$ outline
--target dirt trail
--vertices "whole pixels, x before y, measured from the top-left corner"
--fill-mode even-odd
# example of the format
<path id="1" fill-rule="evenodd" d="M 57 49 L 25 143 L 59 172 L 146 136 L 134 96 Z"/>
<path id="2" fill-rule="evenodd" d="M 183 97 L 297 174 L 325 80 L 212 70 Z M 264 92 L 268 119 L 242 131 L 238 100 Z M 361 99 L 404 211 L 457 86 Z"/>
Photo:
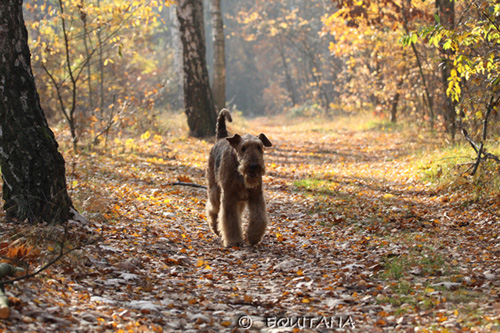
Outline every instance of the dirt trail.
<path id="1" fill-rule="evenodd" d="M 464 207 L 447 194 L 428 189 L 417 177 L 411 161 L 420 144 L 398 132 L 352 131 L 333 126 L 314 125 L 305 129 L 298 125 L 285 127 L 265 123 L 261 120 L 249 124 L 267 134 L 275 146 L 267 151 L 266 194 L 271 221 L 266 237 L 259 246 L 225 250 L 210 232 L 204 214 L 205 195 L 204 190 L 163 185 L 176 174 L 202 184 L 204 164 L 210 145 L 196 140 L 173 141 L 151 146 L 149 152 L 108 155 L 90 154 L 77 160 L 73 175 L 79 183 L 72 195 L 83 199 L 81 209 L 92 218 L 87 228 L 96 231 L 103 227 L 105 240 L 71 256 L 40 277 L 6 288 L 13 301 L 11 319 L 0 322 L 0 328 L 16 331 L 59 330 L 94 331 L 118 330 L 149 331 L 234 331 L 250 324 L 253 331 L 280 328 L 314 328 L 325 331 L 341 326 L 361 331 L 408 330 L 418 327 L 457 330 L 472 327 L 480 331 L 500 330 L 500 263 L 500 228 L 495 218 L 479 206 Z"/>

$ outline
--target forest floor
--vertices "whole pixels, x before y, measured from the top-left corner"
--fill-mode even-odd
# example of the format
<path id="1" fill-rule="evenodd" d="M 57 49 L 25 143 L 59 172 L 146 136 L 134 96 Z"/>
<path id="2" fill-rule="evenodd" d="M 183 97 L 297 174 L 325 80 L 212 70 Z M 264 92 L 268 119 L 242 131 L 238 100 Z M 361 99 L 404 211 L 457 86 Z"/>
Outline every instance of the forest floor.
<path id="1" fill-rule="evenodd" d="M 97 237 L 102 238 L 70 253 L 36 277 L 5 286 L 11 305 L 10 318 L 0 321 L 0 331 L 26 332 L 35 331 L 143 332 L 180 331 L 244 331 L 247 324 L 254 331 L 279 329 L 287 331 L 309 330 L 326 331 L 340 328 L 363 332 L 392 331 L 500 331 L 500 249 L 499 196 L 471 200 L 469 194 L 446 190 L 422 180 L 422 165 L 416 163 L 433 146 L 426 138 L 403 131 L 360 127 L 351 130 L 341 122 L 327 121 L 289 122 L 257 119 L 238 123 L 229 129 L 240 132 L 265 133 L 274 145 L 266 151 L 265 193 L 271 222 L 261 245 L 226 249 L 209 230 L 204 209 L 206 196 L 205 189 L 168 185 L 176 180 L 205 184 L 204 169 L 211 143 L 173 134 L 163 136 L 144 134 L 140 139 L 109 142 L 113 148 L 74 155 L 66 154 L 68 182 L 76 208 L 90 221 L 69 223 L 65 248 L 78 247 Z M 61 245 L 56 240 L 66 232 L 54 226 L 35 227 L 8 222 L 0 225 L 1 258 L 35 263 L 58 255 Z"/>

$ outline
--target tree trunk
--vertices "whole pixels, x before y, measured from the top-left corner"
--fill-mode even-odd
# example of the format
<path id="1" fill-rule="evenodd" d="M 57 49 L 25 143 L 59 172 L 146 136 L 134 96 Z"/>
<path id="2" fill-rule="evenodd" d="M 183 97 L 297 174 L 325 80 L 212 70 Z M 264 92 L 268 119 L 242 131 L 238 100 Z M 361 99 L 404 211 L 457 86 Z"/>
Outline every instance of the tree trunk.
<path id="1" fill-rule="evenodd" d="M 216 111 L 218 111 L 225 107 L 226 97 L 225 89 L 226 81 L 225 54 L 225 38 L 223 28 L 223 23 L 221 11 L 221 0 L 211 0 L 210 4 L 211 8 L 212 31 L 212 35 L 214 50 L 214 66 L 213 75 L 212 92 Z"/>
<path id="2" fill-rule="evenodd" d="M 104 67 L 103 42 L 101 36 L 101 29 L 100 27 L 97 30 L 97 34 L 99 49 L 99 90 L 100 97 L 99 95 L 100 104 L 99 102 L 100 111 L 103 112 L 104 108 L 105 99 L 104 82 Z M 100 0 L 97 0 L 97 6 L 100 10 L 101 9 L 100 4 Z M 99 21 L 99 26 L 101 26 L 104 23 Z"/>
<path id="3" fill-rule="evenodd" d="M 433 100 L 431 96 L 429 87 L 428 87 L 419 54 L 416 48 L 415 43 L 411 43 L 411 47 L 414 54 L 424 89 L 425 95 L 428 103 L 429 113 L 429 126 L 432 131 L 434 128 L 434 122 L 435 114 L 433 104 Z M 410 30 L 408 26 L 407 9 L 404 2 L 411 8 L 411 0 L 406 0 L 402 2 L 403 24 L 405 31 L 406 35 L 408 35 Z"/>
<path id="4" fill-rule="evenodd" d="M 446 127 L 453 141 L 456 133 L 456 109 L 455 111 L 456 103 L 452 99 L 446 95 L 446 92 L 448 87 L 451 68 L 450 57 L 453 53 L 452 49 L 444 50 L 441 44 L 440 50 L 442 61 L 439 66 L 441 71 L 443 93 L 446 107 L 445 112 Z M 437 13 L 439 16 L 441 24 L 446 30 L 453 30 L 455 27 L 454 20 L 455 22 L 454 1 L 446 0 L 436 0 L 436 5 Z"/>
<path id="5" fill-rule="evenodd" d="M 283 65 L 285 77 L 285 81 L 288 94 L 292 104 L 292 107 L 296 105 L 298 103 L 297 100 L 295 91 L 293 86 L 293 82 L 291 77 L 286 59 L 285 53 L 284 44 L 281 37 L 278 37 L 277 44 L 277 49 L 280 55 L 281 60 Z"/>
<path id="6" fill-rule="evenodd" d="M 89 49 L 89 44 L 92 45 L 92 40 L 87 28 L 87 18 L 86 14 L 83 10 L 83 2 L 80 8 L 80 18 L 82 22 L 84 31 L 84 37 L 83 35 L 85 52 L 88 61 L 86 65 L 87 71 L 88 97 L 89 109 L 92 110 L 94 109 L 93 95 L 92 84 L 92 79 L 91 60 L 90 62 L 91 55 Z M 83 117 L 86 118 L 87 116 L 86 111 L 87 111 L 84 107 L 83 112 Z"/>
<path id="7" fill-rule="evenodd" d="M 179 20 L 180 28 L 180 35 L 183 47 L 184 89 L 184 106 L 190 131 L 190 135 L 198 138 L 215 136 L 216 114 L 210 88 L 208 73 L 206 65 L 203 15 L 203 6 L 201 0 L 179 0 L 177 7 L 177 16 Z"/>
<path id="8" fill-rule="evenodd" d="M 0 120 L 0 166 L 2 171 L 4 208 L 8 218 L 33 221 L 62 222 L 69 218 L 72 204 L 67 192 L 65 174 L 65 162 L 58 150 L 58 146 L 53 133 L 48 126 L 46 119 L 40 104 L 31 67 L 30 54 L 27 42 L 27 34 L 22 13 L 22 0 L 6 0 L 0 2 L 0 54 Z"/>
<path id="9" fill-rule="evenodd" d="M 404 81 L 403 80 L 403 75 L 402 75 L 399 81 L 398 81 L 395 94 L 392 100 L 391 107 L 391 111 L 390 120 L 392 123 L 396 123 L 397 121 L 397 108 L 400 96 L 400 91 Z"/>

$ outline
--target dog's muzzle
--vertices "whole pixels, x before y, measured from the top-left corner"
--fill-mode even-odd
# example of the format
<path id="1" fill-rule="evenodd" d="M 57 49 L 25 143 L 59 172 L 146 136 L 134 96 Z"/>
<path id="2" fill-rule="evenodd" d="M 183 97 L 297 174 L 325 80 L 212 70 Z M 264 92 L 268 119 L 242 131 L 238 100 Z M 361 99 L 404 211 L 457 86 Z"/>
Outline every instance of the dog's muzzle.
<path id="1" fill-rule="evenodd" d="M 255 163 L 256 164 L 251 164 L 249 165 L 247 174 L 248 176 L 253 178 L 258 176 L 260 172 L 260 165 Z"/>

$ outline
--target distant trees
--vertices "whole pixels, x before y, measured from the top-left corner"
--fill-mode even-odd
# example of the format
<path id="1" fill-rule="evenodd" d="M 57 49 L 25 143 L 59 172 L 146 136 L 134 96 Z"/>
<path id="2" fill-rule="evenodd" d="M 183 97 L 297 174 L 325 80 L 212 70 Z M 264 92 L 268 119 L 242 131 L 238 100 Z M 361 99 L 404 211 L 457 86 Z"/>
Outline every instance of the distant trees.
<path id="1" fill-rule="evenodd" d="M 116 0 L 112 1 L 98 0 L 81 1 L 63 0 L 50 1 L 46 0 L 35 0 L 24 3 L 31 46 L 34 53 L 33 65 L 40 91 L 43 96 L 43 106 L 48 116 L 58 120 L 63 119 L 69 126 L 74 150 L 78 149 L 77 144 L 96 143 L 112 129 L 137 129 L 144 131 L 155 124 L 155 116 L 153 108 L 156 103 L 165 103 L 165 98 L 160 98 L 160 91 L 167 97 L 178 92 L 175 80 L 159 79 L 158 72 L 165 72 L 170 65 L 168 61 L 163 62 L 156 58 L 168 59 L 163 43 L 158 43 L 159 37 L 167 32 L 161 21 L 161 15 L 172 1 L 136 1 Z"/>
<path id="2" fill-rule="evenodd" d="M 397 121 L 407 119 L 435 130 L 446 130 L 452 138 L 458 127 L 465 124 L 476 129 L 482 124 L 491 95 L 497 93 L 498 61 L 496 55 L 499 7 L 494 0 L 483 0 L 471 2 L 442 0 L 428 1 L 338 1 L 310 0 L 246 1 L 206 0 L 205 17 L 199 0 L 179 1 L 178 7 L 183 18 L 188 6 L 196 6 L 199 18 L 184 18 L 184 42 L 196 41 L 181 56 L 180 38 L 169 14 L 176 11 L 164 10 L 165 5 L 178 4 L 174 1 L 37 0 L 24 3 L 35 55 L 33 65 L 46 113 L 67 121 L 75 143 L 96 142 L 111 129 L 117 129 L 119 133 L 136 130 L 143 131 L 155 126 L 163 110 L 180 109 L 180 95 L 190 96 L 185 107 L 190 133 L 196 136 L 210 135 L 213 130 L 213 114 L 225 104 L 248 115 L 262 115 L 286 112 L 296 115 L 328 114 L 368 112 Z M 176 70 L 182 56 L 189 60 L 181 69 L 190 73 L 200 84 L 184 84 L 192 81 L 183 75 L 181 87 Z M 496 103 L 489 114 L 495 124 Z M 197 24 L 195 31 L 188 27 L 192 20 Z M 209 84 L 206 73 L 212 74 Z"/>
<path id="3" fill-rule="evenodd" d="M 250 58 L 255 62 L 257 79 L 263 92 L 258 91 L 256 87 L 248 90 L 255 94 L 263 105 L 260 111 L 258 107 L 252 108 L 254 113 L 280 113 L 285 109 L 304 115 L 318 111 L 326 113 L 330 108 L 337 109 L 338 103 L 337 75 L 340 63 L 333 58 L 328 49 L 329 41 L 334 40 L 327 34 L 320 34 L 323 24 L 320 17 L 334 12 L 334 4 L 319 0 L 306 1 L 292 0 L 282 0 L 278 1 L 252 1 L 235 3 L 231 11 L 229 27 L 231 31 L 228 54 L 230 70 L 239 72 L 239 66 Z M 233 93 L 238 78 L 232 77 L 228 79 L 228 92 Z M 246 46 L 242 51 L 233 49 L 237 43 L 242 43 Z M 237 106 L 242 104 L 240 96 L 235 96 Z M 247 70 L 252 71 L 254 69 L 246 66 Z M 252 105 L 244 105 L 249 109 Z M 247 84 L 252 81 L 247 79 Z"/>
<path id="4" fill-rule="evenodd" d="M 28 37 L 22 12 L 22 0 L 6 0 L 0 2 L 0 55 L 0 125 L 0 166 L 2 171 L 4 208 L 8 217 L 20 220 L 55 222 L 68 221 L 72 204 L 67 192 L 65 174 L 65 162 L 58 150 L 58 146 L 53 133 L 48 126 L 39 99 L 31 67 L 31 57 L 27 42 Z"/>
<path id="5" fill-rule="evenodd" d="M 355 87 L 342 100 L 350 101 L 349 95 L 384 115 L 388 113 L 387 101 L 395 100 L 390 93 L 396 89 L 401 115 L 419 122 L 427 122 L 432 130 L 445 129 L 453 140 L 458 127 L 467 126 L 479 131 L 482 124 L 488 122 L 487 114 L 498 114 L 498 102 L 500 75 L 500 61 L 497 55 L 497 45 L 500 40 L 500 26 L 498 19 L 500 8 L 494 0 L 482 0 L 473 2 L 442 0 L 431 2 L 400 1 L 364 1 L 360 3 L 349 1 L 335 1 L 339 7 L 338 11 L 324 19 L 325 28 L 335 39 L 330 48 L 346 65 L 342 73 L 347 87 Z M 366 92 L 377 94 L 379 98 L 372 98 Z M 393 103 L 390 109 L 393 115 L 395 111 Z"/>

